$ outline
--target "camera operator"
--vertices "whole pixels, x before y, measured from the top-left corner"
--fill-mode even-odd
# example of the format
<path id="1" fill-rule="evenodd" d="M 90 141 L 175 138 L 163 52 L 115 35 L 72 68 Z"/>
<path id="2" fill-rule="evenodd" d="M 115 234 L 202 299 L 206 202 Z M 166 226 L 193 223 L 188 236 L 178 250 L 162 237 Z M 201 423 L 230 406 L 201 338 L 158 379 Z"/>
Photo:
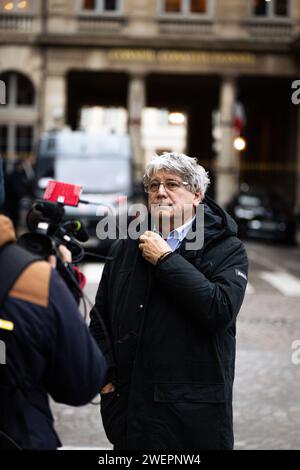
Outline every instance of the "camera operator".
<path id="1" fill-rule="evenodd" d="M 55 259 L 51 258 L 48 262 L 38 260 L 16 244 L 15 232 L 11 220 L 0 214 L 0 343 L 5 345 L 6 357 L 5 363 L 0 365 L 0 448 L 41 449 L 55 449 L 62 446 L 53 426 L 53 419 L 48 400 L 48 393 L 55 401 L 73 406 L 80 406 L 90 402 L 106 382 L 106 361 L 90 334 L 80 314 L 74 298 L 55 268 Z M 10 286 L 8 284 L 17 271 L 21 254 L 26 265 Z M 71 262 L 70 253 L 65 247 L 60 247 L 59 251 L 63 262 Z"/>

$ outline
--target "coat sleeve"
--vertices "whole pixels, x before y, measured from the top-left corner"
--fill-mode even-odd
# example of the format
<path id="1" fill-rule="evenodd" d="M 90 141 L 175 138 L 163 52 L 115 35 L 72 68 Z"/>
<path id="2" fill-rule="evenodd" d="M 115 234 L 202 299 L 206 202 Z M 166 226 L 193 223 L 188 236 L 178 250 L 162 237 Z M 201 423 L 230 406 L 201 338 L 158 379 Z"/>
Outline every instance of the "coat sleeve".
<path id="1" fill-rule="evenodd" d="M 47 340 L 49 357 L 45 379 L 47 390 L 55 401 L 75 406 L 80 406 L 86 404 L 98 394 L 106 380 L 107 364 L 100 350 L 91 335 L 86 324 L 81 316 L 75 301 L 61 277 L 54 269 L 51 276 L 49 295 L 49 307 L 51 314 L 47 331 Z"/>
<path id="2" fill-rule="evenodd" d="M 188 314 L 197 323 L 211 332 L 217 332 L 228 328 L 234 322 L 242 304 L 247 284 L 248 264 L 247 256 L 242 242 L 236 238 L 229 238 L 218 246 L 213 253 L 213 259 L 217 260 L 214 264 L 213 270 L 209 275 L 209 279 L 192 264 L 179 254 L 175 253 L 164 260 L 157 266 L 156 277 L 170 293 L 177 303 L 182 307 L 184 314 Z"/>
<path id="3" fill-rule="evenodd" d="M 111 332 L 109 316 L 108 286 L 108 274 L 109 266 L 106 262 L 96 296 L 95 304 L 90 313 L 90 317 L 91 319 L 89 327 L 90 331 L 98 346 L 102 351 L 108 365 L 107 382 L 115 381 L 115 363 L 112 344 L 111 341 Z"/>

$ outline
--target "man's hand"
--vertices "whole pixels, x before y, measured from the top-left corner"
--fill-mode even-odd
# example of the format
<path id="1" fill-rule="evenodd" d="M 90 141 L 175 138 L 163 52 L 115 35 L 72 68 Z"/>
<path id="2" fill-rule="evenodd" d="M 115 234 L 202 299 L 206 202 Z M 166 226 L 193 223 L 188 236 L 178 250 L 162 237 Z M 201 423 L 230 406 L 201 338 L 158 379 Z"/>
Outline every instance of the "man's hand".
<path id="1" fill-rule="evenodd" d="M 156 265 L 158 260 L 163 254 L 167 253 L 172 252 L 171 248 L 163 238 L 158 234 L 154 232 L 150 231 L 146 231 L 143 235 L 140 236 L 139 241 L 140 241 L 139 248 L 142 252 L 143 257 L 152 264 Z"/>
<path id="2" fill-rule="evenodd" d="M 3 245 L 9 242 L 16 242 L 16 236 L 14 227 L 12 221 L 7 217 L 1 214 L 0 215 L 0 220 L 1 240 L 1 245 Z"/>
<path id="3" fill-rule="evenodd" d="M 63 245 L 60 245 L 58 249 L 58 250 L 63 262 L 66 263 L 71 263 L 72 261 L 72 255 L 70 251 Z M 51 267 L 55 269 L 57 264 L 56 256 L 52 255 L 48 258 L 48 262 L 50 263 Z"/>
<path id="4" fill-rule="evenodd" d="M 113 383 L 109 383 L 105 385 L 101 390 L 101 395 L 111 393 L 115 391 L 115 385 L 114 387 Z"/>

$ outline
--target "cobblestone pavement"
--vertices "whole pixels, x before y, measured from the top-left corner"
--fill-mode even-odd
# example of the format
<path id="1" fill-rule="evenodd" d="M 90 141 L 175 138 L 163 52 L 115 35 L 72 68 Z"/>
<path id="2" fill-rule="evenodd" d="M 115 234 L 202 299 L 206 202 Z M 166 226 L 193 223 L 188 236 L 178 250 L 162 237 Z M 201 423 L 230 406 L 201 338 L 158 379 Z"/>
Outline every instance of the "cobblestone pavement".
<path id="1" fill-rule="evenodd" d="M 250 261 L 249 288 L 238 319 L 237 332 L 237 350 L 236 373 L 234 392 L 235 449 L 300 449 L 300 365 L 292 364 L 292 343 L 296 340 L 300 340 L 300 249 L 251 243 L 247 243 L 247 249 Z M 87 447 L 111 449 L 101 425 L 98 406 L 89 405 L 77 409 L 55 404 L 53 408 L 56 420 L 56 428 L 65 446 L 89 448 Z M 89 281 L 88 292 L 91 299 L 95 294 L 98 280 L 101 275 L 101 267 L 96 264 L 83 266 Z"/>
<path id="2" fill-rule="evenodd" d="M 234 407 L 236 449 L 300 449 L 300 365 L 292 364 L 292 343 L 296 340 L 300 340 L 300 250 L 295 248 L 272 247 L 249 244 L 247 249 L 250 260 L 250 280 L 254 293 L 247 295 L 239 316 L 237 335 L 237 354 Z M 265 284 L 260 277 L 262 271 L 267 269 L 284 279 L 285 271 L 293 276 L 287 284 L 287 288 L 295 280 L 295 295 L 284 295 L 271 285 Z"/>

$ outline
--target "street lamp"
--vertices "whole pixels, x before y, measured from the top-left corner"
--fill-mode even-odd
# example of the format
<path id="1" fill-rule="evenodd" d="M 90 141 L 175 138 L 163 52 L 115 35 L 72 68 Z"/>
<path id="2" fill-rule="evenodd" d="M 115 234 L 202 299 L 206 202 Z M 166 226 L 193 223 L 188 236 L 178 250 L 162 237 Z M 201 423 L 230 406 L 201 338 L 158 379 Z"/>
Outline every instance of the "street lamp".
<path id="1" fill-rule="evenodd" d="M 234 141 L 234 147 L 237 151 L 241 152 L 245 150 L 246 148 L 246 140 L 243 138 L 239 136 L 240 137 L 236 137 Z"/>
<path id="2" fill-rule="evenodd" d="M 185 117 L 183 113 L 177 112 L 173 112 L 169 113 L 169 123 L 172 124 L 180 125 L 184 124 L 185 120 Z"/>

